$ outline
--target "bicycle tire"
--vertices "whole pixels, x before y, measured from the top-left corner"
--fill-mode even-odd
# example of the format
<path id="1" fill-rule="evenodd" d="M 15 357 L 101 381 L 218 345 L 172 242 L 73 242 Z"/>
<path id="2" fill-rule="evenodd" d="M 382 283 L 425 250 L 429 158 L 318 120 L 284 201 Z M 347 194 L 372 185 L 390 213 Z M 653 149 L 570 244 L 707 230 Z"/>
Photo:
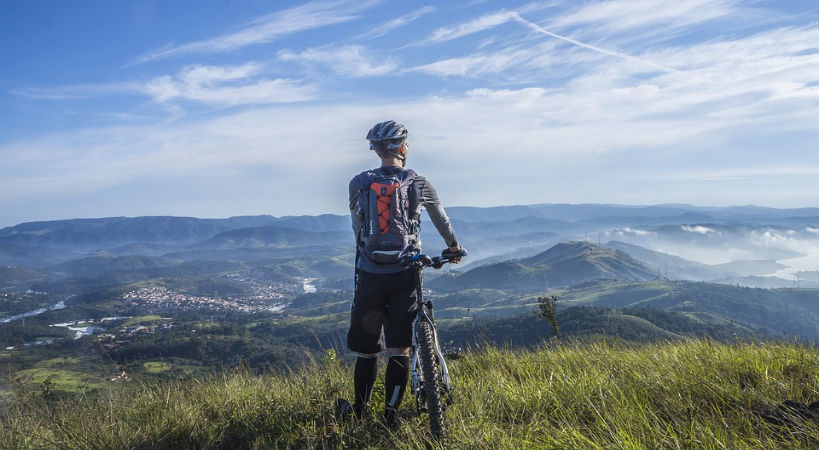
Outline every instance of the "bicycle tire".
<path id="1" fill-rule="evenodd" d="M 430 424 L 430 430 L 433 436 L 437 439 L 443 439 L 445 432 L 443 399 L 441 393 L 442 390 L 437 359 L 434 348 L 435 344 L 434 333 L 432 326 L 427 320 L 421 320 L 418 325 L 420 346 L 419 351 L 421 364 L 424 380 L 423 387 L 425 391 L 426 403 Z"/>

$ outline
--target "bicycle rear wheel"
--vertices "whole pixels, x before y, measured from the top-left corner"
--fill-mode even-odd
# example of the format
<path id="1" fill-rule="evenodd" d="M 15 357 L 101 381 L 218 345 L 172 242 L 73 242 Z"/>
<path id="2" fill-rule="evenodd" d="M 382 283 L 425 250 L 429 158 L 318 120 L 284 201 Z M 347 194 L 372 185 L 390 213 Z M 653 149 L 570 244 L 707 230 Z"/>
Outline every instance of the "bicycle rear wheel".
<path id="1" fill-rule="evenodd" d="M 424 381 L 423 386 L 425 393 L 427 410 L 430 422 L 430 429 L 433 436 L 438 439 L 443 439 L 445 433 L 444 412 L 441 383 L 438 364 L 435 351 L 435 343 L 434 332 L 431 324 L 425 320 L 420 320 L 418 326 L 419 335 L 418 338 L 420 358 Z"/>

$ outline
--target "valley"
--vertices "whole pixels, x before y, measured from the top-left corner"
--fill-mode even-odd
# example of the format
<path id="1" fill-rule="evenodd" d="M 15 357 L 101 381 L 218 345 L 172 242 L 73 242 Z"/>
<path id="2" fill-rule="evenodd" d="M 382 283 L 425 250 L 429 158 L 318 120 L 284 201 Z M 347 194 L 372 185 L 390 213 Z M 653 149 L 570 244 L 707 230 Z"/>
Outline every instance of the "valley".
<path id="1" fill-rule="evenodd" d="M 354 252 L 348 217 L 326 215 L 278 218 L 266 216 L 209 219 L 158 217 L 83 219 L 22 224 L 0 230 L 0 363 L 6 369 L 2 389 L 40 389 L 46 379 L 54 392 L 70 395 L 136 379 L 169 379 L 199 375 L 243 366 L 259 372 L 282 372 L 302 365 L 331 348 L 344 355 L 353 283 Z M 533 347 L 554 335 L 548 322 L 536 316 L 539 298 L 556 295 L 561 337 L 570 339 L 607 336 L 628 341 L 678 340 L 699 337 L 718 339 L 796 339 L 815 342 L 819 320 L 819 272 L 816 267 L 788 266 L 790 262 L 817 254 L 816 209 L 781 210 L 754 207 L 706 208 L 678 205 L 635 207 L 612 205 L 533 205 L 489 208 L 449 208 L 452 221 L 470 255 L 461 265 L 426 273 L 427 297 L 434 302 L 439 327 L 448 348 L 470 348 L 488 343 Z M 424 223 L 421 234 L 427 250 L 434 253 L 439 239 L 430 223 Z M 709 248 L 738 260 L 687 259 Z"/>

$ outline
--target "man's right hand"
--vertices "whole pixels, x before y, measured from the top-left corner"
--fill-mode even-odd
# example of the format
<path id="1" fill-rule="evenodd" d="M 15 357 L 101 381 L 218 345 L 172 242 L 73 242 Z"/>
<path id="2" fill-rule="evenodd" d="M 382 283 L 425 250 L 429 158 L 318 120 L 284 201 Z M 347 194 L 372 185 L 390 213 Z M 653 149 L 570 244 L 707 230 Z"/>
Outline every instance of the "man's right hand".
<path id="1" fill-rule="evenodd" d="M 443 257 L 451 262 L 456 264 L 460 261 L 462 257 L 466 255 L 466 251 L 459 245 L 455 245 L 457 246 L 450 247 L 442 252 L 442 257 Z"/>

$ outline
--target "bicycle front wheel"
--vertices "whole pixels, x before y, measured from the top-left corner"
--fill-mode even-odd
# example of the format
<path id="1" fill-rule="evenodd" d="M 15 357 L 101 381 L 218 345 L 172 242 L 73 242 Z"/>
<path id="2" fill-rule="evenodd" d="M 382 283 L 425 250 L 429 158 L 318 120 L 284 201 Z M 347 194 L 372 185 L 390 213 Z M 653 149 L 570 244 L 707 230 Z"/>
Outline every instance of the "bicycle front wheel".
<path id="1" fill-rule="evenodd" d="M 425 320 L 420 320 L 418 326 L 419 335 L 418 337 L 420 358 L 424 381 L 423 386 L 425 393 L 427 410 L 430 422 L 430 429 L 434 437 L 438 439 L 442 439 L 445 432 L 441 379 L 439 375 L 439 369 L 435 351 L 435 342 L 434 331 L 431 324 Z"/>

